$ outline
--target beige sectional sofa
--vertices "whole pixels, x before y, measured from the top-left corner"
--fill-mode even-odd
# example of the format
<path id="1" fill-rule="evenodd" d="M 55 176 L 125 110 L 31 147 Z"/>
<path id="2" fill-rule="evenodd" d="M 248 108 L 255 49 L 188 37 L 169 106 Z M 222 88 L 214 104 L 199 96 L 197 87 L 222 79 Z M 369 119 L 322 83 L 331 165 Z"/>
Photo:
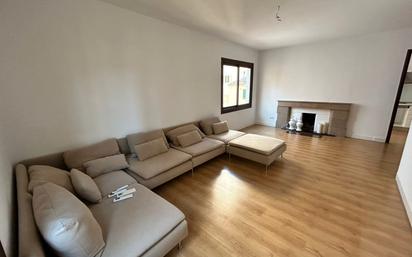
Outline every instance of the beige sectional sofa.
<path id="1" fill-rule="evenodd" d="M 97 203 L 91 203 L 83 201 L 101 228 L 105 244 L 104 249 L 94 256 L 109 257 L 164 256 L 187 236 L 187 224 L 184 214 L 174 206 L 139 183 L 132 177 L 122 170 L 106 171 L 102 174 L 95 176 L 93 180 L 99 189 L 102 197 L 101 201 Z M 73 190 L 62 177 L 70 177 L 70 173 L 58 169 L 67 170 L 74 167 L 85 170 L 82 164 L 95 159 L 101 160 L 113 154 L 120 154 L 120 150 L 115 139 L 110 139 L 98 144 L 68 152 L 56 154 L 22 162 L 16 166 L 17 193 L 18 205 L 18 232 L 19 238 L 18 257 L 33 257 L 56 256 L 47 245 L 47 233 L 44 241 L 42 237 L 36 224 L 35 214 L 32 205 L 33 193 L 31 184 L 35 183 L 35 186 L 40 187 L 50 184 L 45 182 L 56 183 L 69 191 Z M 114 203 L 112 198 L 108 197 L 109 193 L 124 185 L 128 185 L 136 189 L 135 197 L 119 202 Z M 36 167 L 41 176 L 54 169 L 58 171 L 59 176 L 51 174 L 46 177 L 35 176 L 33 169 L 27 167 Z M 49 165 L 47 166 L 32 166 L 34 165 Z M 87 241 L 89 239 L 85 238 L 81 240 Z M 74 192 L 77 197 L 81 197 Z"/>
<path id="2" fill-rule="evenodd" d="M 268 165 L 287 149 L 283 141 L 249 134 L 229 129 L 226 122 L 221 122 L 216 116 L 200 121 L 142 133 L 132 134 L 120 139 L 109 139 L 99 143 L 78 149 L 21 162 L 16 167 L 18 206 L 19 257 L 34 257 L 55 256 L 48 245 L 52 245 L 38 219 L 42 216 L 38 213 L 40 206 L 33 211 L 34 199 L 39 199 L 37 192 L 57 189 L 66 195 L 88 212 L 82 216 L 95 220 L 104 242 L 104 247 L 95 254 L 86 256 L 106 257 L 129 256 L 161 257 L 165 255 L 188 235 L 186 218 L 182 212 L 150 190 L 190 170 L 218 156 L 226 152 L 256 161 Z M 116 203 L 108 195 L 123 185 L 136 188 L 135 197 Z M 88 178 L 86 185 L 93 184 L 95 189 L 84 188 L 80 192 L 73 178 L 77 173 Z M 35 167 L 42 172 L 35 173 L 32 165 L 45 165 Z M 88 199 L 99 199 L 94 202 L 87 202 Z M 83 193 L 95 195 L 89 198 Z M 77 216 L 76 210 L 68 210 Z M 55 168 L 56 173 L 50 173 Z M 42 189 L 32 191 L 37 187 Z M 88 242 L 87 237 L 83 242 Z"/>

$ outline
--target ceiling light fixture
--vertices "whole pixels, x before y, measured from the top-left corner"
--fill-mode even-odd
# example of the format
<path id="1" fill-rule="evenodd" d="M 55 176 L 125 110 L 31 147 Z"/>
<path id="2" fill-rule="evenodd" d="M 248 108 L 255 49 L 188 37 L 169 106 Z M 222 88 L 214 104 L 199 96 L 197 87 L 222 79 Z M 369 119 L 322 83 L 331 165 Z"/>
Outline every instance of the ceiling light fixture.
<path id="1" fill-rule="evenodd" d="M 280 12 L 280 2 L 278 5 L 277 2 L 278 1 L 274 0 L 275 5 L 275 9 L 277 6 L 277 10 L 275 14 L 275 18 L 277 22 L 281 22 L 282 20 L 282 19 L 279 14 Z"/>

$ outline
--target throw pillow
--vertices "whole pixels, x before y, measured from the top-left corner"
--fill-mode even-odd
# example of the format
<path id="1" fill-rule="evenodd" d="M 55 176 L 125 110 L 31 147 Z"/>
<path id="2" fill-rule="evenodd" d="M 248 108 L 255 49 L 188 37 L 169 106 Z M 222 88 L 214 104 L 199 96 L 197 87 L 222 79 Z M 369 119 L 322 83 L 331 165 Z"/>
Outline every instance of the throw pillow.
<path id="1" fill-rule="evenodd" d="M 228 125 L 226 121 L 222 121 L 222 122 L 215 123 L 212 125 L 214 133 L 215 134 L 219 134 L 229 131 Z"/>
<path id="2" fill-rule="evenodd" d="M 213 134 L 213 130 L 212 125 L 215 123 L 221 122 L 220 121 L 218 117 L 210 117 L 212 118 L 205 119 L 201 121 L 200 120 L 200 125 L 201 129 L 205 132 L 206 135 L 211 135 Z"/>
<path id="3" fill-rule="evenodd" d="M 85 204 L 64 188 L 51 183 L 47 183 L 40 186 L 35 187 L 33 193 L 33 198 L 32 202 L 35 221 L 40 232 L 45 240 L 50 246 L 59 256 L 68 257 L 94 257 L 101 252 L 105 245 L 103 238 L 101 227 Z"/>
<path id="4" fill-rule="evenodd" d="M 193 131 L 177 136 L 178 141 L 179 143 L 182 147 L 186 147 L 202 141 L 202 138 L 198 131 L 194 130 Z"/>
<path id="5" fill-rule="evenodd" d="M 134 146 L 135 151 L 139 160 L 142 161 L 168 151 L 168 148 L 165 143 L 163 139 L 164 138 L 158 138 L 154 140 L 153 140 L 140 144 Z"/>
<path id="6" fill-rule="evenodd" d="M 195 131 L 193 130 L 198 131 L 202 138 L 206 137 L 205 136 L 200 130 L 198 127 L 193 124 L 187 124 L 189 125 L 184 125 L 171 130 L 166 133 L 167 138 L 171 141 L 174 146 L 180 146 L 179 142 L 178 141 L 177 136 L 180 135 L 184 134 L 188 132 Z"/>
<path id="7" fill-rule="evenodd" d="M 91 203 L 97 203 L 101 201 L 102 200 L 102 196 L 100 191 L 98 187 L 92 178 L 86 174 L 76 169 L 72 169 L 71 172 L 71 179 L 74 189 L 78 195 L 79 196 L 83 199 Z"/>
<path id="8" fill-rule="evenodd" d="M 125 169 L 129 167 L 129 165 L 126 160 L 124 154 L 117 154 L 119 155 L 115 155 L 102 158 L 90 161 L 87 162 L 83 164 L 86 170 L 86 172 L 89 176 L 93 178 L 98 176 L 109 172 L 114 171 Z"/>

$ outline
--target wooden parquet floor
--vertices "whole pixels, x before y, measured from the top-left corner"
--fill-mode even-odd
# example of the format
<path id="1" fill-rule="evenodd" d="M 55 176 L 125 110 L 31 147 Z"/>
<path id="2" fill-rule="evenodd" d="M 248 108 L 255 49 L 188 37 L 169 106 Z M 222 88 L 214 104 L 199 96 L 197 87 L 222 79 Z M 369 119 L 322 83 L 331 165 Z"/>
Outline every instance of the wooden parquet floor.
<path id="1" fill-rule="evenodd" d="M 364 256 L 368 257 L 385 256 L 412 256 L 412 232 L 396 185 L 395 176 L 402 152 L 402 144 L 385 144 L 345 138 L 324 137 L 318 138 L 286 134 L 283 130 L 257 125 L 244 130 L 248 132 L 276 137 L 287 141 L 288 148 L 283 159 L 274 163 L 266 176 L 264 166 L 250 161 L 235 157 L 229 162 L 228 157 L 223 155 L 196 168 L 193 177 L 189 172 L 155 189 L 157 193 L 175 205 L 186 214 L 189 227 L 189 236 L 185 239 L 181 250 L 174 249 L 167 256 L 207 257 L 250 256 L 258 257 L 267 256 Z"/>

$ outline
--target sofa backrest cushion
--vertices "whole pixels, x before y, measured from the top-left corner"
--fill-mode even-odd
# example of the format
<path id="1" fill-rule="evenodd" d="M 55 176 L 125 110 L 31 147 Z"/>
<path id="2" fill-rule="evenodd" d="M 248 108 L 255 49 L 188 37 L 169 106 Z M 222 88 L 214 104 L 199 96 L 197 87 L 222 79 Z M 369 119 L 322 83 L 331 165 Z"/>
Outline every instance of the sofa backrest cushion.
<path id="1" fill-rule="evenodd" d="M 73 186 L 75 190 L 79 197 L 91 203 L 97 203 L 101 201 L 102 199 L 102 195 L 98 187 L 93 179 L 89 176 L 83 172 L 80 171 L 76 169 L 72 169 L 70 175 L 71 173 L 71 178 Z"/>
<path id="2" fill-rule="evenodd" d="M 177 136 L 193 131 L 197 131 L 201 136 L 203 138 L 205 137 L 204 133 L 196 126 L 193 124 L 187 124 L 189 125 L 184 125 L 168 131 L 166 134 L 167 137 L 171 142 L 174 146 L 180 146 Z"/>
<path id="3" fill-rule="evenodd" d="M 127 138 L 125 137 L 123 138 L 118 138 L 117 141 L 119 147 L 120 153 L 125 154 L 127 156 L 129 154 L 131 154 L 131 152 L 128 145 Z"/>
<path id="4" fill-rule="evenodd" d="M 202 138 L 198 131 L 194 130 L 184 134 L 178 135 L 177 138 L 180 145 L 180 146 L 185 147 L 189 146 L 202 141 Z"/>
<path id="5" fill-rule="evenodd" d="M 73 150 L 67 151 L 63 153 L 63 157 L 66 164 L 69 169 L 74 169 L 72 168 L 78 169 L 84 171 L 83 164 L 86 162 L 97 159 L 109 156 L 120 154 L 119 146 L 116 139 L 108 139 L 101 142 L 91 145 Z"/>
<path id="6" fill-rule="evenodd" d="M 43 165 L 34 165 L 29 167 L 28 173 L 29 177 L 28 192 L 32 193 L 34 188 L 48 182 L 61 186 L 65 188 L 70 192 L 74 193 L 74 189 L 72 185 L 70 177 L 70 173 L 64 170 L 63 170 L 49 166 Z"/>
<path id="7" fill-rule="evenodd" d="M 222 122 L 215 123 L 212 125 L 214 134 L 219 134 L 224 133 L 229 131 L 228 125 L 226 121 L 222 121 Z"/>
<path id="8" fill-rule="evenodd" d="M 109 156 L 89 161 L 83 164 L 83 165 L 86 170 L 87 175 L 88 175 L 93 178 L 98 176 L 109 172 L 114 171 L 125 169 L 129 167 L 129 166 L 128 162 L 127 162 L 124 154 L 116 154 L 118 155 Z"/>
<path id="9" fill-rule="evenodd" d="M 135 150 L 135 146 L 141 144 L 160 138 L 163 140 L 167 148 L 169 148 L 169 145 L 165 136 L 164 132 L 160 129 L 161 130 L 156 130 L 152 131 L 139 133 L 133 134 L 127 136 L 127 142 L 132 153 L 136 154 Z"/>
<path id="10" fill-rule="evenodd" d="M 220 120 L 218 117 L 212 117 L 200 121 L 200 126 L 203 131 L 206 135 L 212 135 L 213 133 L 212 123 L 213 124 L 221 121 Z"/>
<path id="11" fill-rule="evenodd" d="M 59 153 L 55 153 L 42 156 L 24 160 L 19 163 L 25 166 L 25 167 L 29 167 L 35 165 L 45 165 L 54 167 L 59 168 L 67 171 L 67 167 L 64 161 L 63 156 L 63 152 L 57 152 Z"/>
<path id="12" fill-rule="evenodd" d="M 140 144 L 134 146 L 134 149 L 138 159 L 141 161 L 145 160 L 158 155 L 162 153 L 168 152 L 168 148 L 162 138 L 158 138 L 153 140 Z"/>
<path id="13" fill-rule="evenodd" d="M 36 223 L 39 230 L 45 240 L 56 252 L 59 256 L 68 257 L 93 257 L 99 254 L 103 249 L 105 245 L 101 228 L 89 209 L 83 203 L 67 190 L 61 187 L 51 183 L 47 183 L 35 188 L 33 192 L 33 211 Z"/>

